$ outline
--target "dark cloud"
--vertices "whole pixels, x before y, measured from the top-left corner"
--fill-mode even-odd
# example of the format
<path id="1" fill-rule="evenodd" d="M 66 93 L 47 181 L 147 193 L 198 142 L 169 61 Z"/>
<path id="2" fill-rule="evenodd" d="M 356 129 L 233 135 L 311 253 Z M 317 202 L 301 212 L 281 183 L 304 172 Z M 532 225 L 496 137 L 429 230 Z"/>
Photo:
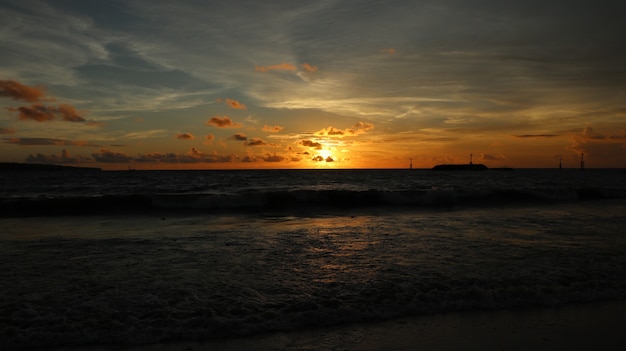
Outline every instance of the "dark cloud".
<path id="1" fill-rule="evenodd" d="M 241 127 L 240 123 L 233 122 L 229 117 L 225 116 L 214 116 L 207 121 L 207 125 L 211 125 L 216 127 L 223 128 L 231 127 L 232 128 Z"/>
<path id="2" fill-rule="evenodd" d="M 92 143 L 94 142 L 79 140 L 68 140 L 52 138 L 5 138 L 3 143 L 14 144 L 24 146 L 31 146 L 54 145 L 81 146 L 84 147 L 99 147 L 99 145 Z"/>
<path id="3" fill-rule="evenodd" d="M 87 157 L 81 156 L 71 156 L 68 151 L 64 149 L 59 156 L 54 154 L 48 155 L 44 155 L 40 153 L 33 155 L 29 154 L 25 161 L 28 163 L 59 164 L 69 164 L 88 163 L 93 162 L 93 159 Z"/>
<path id="4" fill-rule="evenodd" d="M 262 159 L 266 162 L 273 162 L 271 163 L 277 162 L 281 162 L 285 160 L 286 159 L 282 156 L 274 154 L 275 155 L 270 155 L 268 154 Z"/>
<path id="5" fill-rule="evenodd" d="M 232 155 L 220 155 L 216 153 L 207 154 L 200 151 L 196 148 L 191 148 L 188 154 L 161 153 L 153 153 L 141 154 L 136 160 L 137 162 L 152 163 L 224 163 L 233 162 L 237 160 L 236 156 Z"/>
<path id="6" fill-rule="evenodd" d="M 133 160 L 133 158 L 122 153 L 112 151 L 107 149 L 100 149 L 98 153 L 93 153 L 92 155 L 96 162 L 109 163 L 127 163 Z"/>
<path id="7" fill-rule="evenodd" d="M 79 115 L 77 111 L 72 105 L 62 104 L 57 107 L 40 104 L 36 104 L 31 106 L 23 106 L 16 108 L 8 108 L 9 111 L 18 112 L 20 120 L 33 120 L 39 122 L 44 122 L 53 120 L 59 117 L 64 121 L 75 122 L 86 122 L 85 118 Z"/>
<path id="8" fill-rule="evenodd" d="M 329 156 L 325 158 L 323 156 L 319 155 L 312 158 L 312 160 L 316 162 L 326 162 L 328 163 L 336 161 L 330 156 Z"/>
<path id="9" fill-rule="evenodd" d="M 267 145 L 267 143 L 261 139 L 257 138 L 251 138 L 244 143 L 245 146 L 262 146 Z"/>
<path id="10" fill-rule="evenodd" d="M 238 134 L 234 134 L 231 138 L 238 141 L 246 141 L 248 139 L 247 136 L 241 133 L 236 133 Z"/>
<path id="11" fill-rule="evenodd" d="M 194 138 L 194 136 L 190 133 L 181 133 L 174 136 L 178 139 L 185 140 L 193 140 Z"/>
<path id="12" fill-rule="evenodd" d="M 32 87 L 24 85 L 16 81 L 10 80 L 0 80 L 0 96 L 28 102 L 38 102 L 43 100 L 45 95 L 43 88 L 38 86 Z"/>
<path id="13" fill-rule="evenodd" d="M 302 145 L 306 147 L 309 147 L 314 148 L 317 150 L 321 150 L 322 148 L 322 144 L 309 140 L 303 140 L 299 143 Z"/>
<path id="14" fill-rule="evenodd" d="M 15 133 L 15 129 L 13 128 L 4 128 L 0 127 L 0 134 L 13 134 Z"/>
<path id="15" fill-rule="evenodd" d="M 33 120 L 38 122 L 42 122 L 54 120 L 56 116 L 56 108 L 38 104 L 29 107 L 25 106 L 20 107 L 16 108 L 10 108 L 7 110 L 14 112 L 18 112 L 20 120 Z"/>

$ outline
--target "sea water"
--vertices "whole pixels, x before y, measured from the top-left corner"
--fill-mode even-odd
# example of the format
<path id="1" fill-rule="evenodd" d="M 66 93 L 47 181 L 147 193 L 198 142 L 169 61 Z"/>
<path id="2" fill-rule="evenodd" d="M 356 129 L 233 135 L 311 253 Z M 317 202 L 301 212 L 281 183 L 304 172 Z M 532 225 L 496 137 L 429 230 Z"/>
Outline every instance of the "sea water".
<path id="1" fill-rule="evenodd" d="M 308 329 L 331 324 L 386 320 L 398 317 L 471 310 L 497 310 L 562 305 L 626 298 L 626 173 L 622 170 L 520 170 L 509 171 L 439 172 L 428 170 L 305 170 L 243 171 L 9 172 L 1 173 L 0 264 L 0 338 L 3 349 L 104 344 L 124 346 L 167 341 L 206 340 L 271 332 Z"/>

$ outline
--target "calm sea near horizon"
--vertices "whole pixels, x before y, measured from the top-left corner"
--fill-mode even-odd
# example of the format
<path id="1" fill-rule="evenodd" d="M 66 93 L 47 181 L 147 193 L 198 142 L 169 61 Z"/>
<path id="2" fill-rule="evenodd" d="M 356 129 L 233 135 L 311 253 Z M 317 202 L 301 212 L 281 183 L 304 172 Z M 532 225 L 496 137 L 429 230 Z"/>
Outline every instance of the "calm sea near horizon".
<path id="1" fill-rule="evenodd" d="M 208 340 L 288 330 L 304 330 L 330 324 L 387 320 L 398 317 L 472 310 L 500 310 L 576 304 L 626 299 L 626 172 L 621 169 L 517 169 L 513 171 L 439 172 L 428 170 L 339 170 L 24 172 L 1 172 L 0 196 L 0 348 L 9 349 L 106 345 L 126 346 L 167 341 Z"/>

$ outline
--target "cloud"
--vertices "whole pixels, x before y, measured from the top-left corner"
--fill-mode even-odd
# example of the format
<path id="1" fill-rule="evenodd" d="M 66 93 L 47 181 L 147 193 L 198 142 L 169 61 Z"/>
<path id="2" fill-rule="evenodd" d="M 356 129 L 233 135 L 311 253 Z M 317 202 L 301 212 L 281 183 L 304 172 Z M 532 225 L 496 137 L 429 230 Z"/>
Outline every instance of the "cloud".
<path id="1" fill-rule="evenodd" d="M 15 133 L 15 129 L 13 128 L 4 128 L 0 127 L 0 134 L 13 134 Z"/>
<path id="2" fill-rule="evenodd" d="M 318 67 L 313 65 L 310 65 L 309 63 L 305 63 L 301 65 L 302 69 L 306 71 L 306 72 L 313 73 L 317 71 L 318 69 Z"/>
<path id="3" fill-rule="evenodd" d="M 287 71 L 294 71 L 297 69 L 295 65 L 287 63 L 279 63 L 281 64 L 277 64 L 266 66 L 261 66 L 255 65 L 255 70 L 259 72 L 266 72 L 278 70 Z"/>
<path id="4" fill-rule="evenodd" d="M 374 128 L 373 124 L 365 122 L 358 122 L 350 128 L 347 128 L 343 130 L 334 128 L 335 127 L 330 126 L 327 128 L 323 128 L 315 133 L 315 135 L 322 136 L 354 136 L 362 134 Z"/>
<path id="5" fill-rule="evenodd" d="M 276 132 L 280 132 L 285 128 L 277 125 L 273 126 L 268 125 L 264 125 L 262 129 L 262 131 L 274 133 Z"/>
<path id="6" fill-rule="evenodd" d="M 194 138 L 194 136 L 190 133 L 180 133 L 175 135 L 175 138 L 183 140 L 193 140 Z"/>
<path id="7" fill-rule="evenodd" d="M 330 156 L 329 156 L 325 158 L 323 156 L 319 155 L 312 158 L 312 160 L 316 162 L 326 162 L 331 163 L 329 162 L 334 162 L 334 159 Z"/>
<path id="8" fill-rule="evenodd" d="M 62 116 L 63 120 L 71 122 L 85 122 L 85 118 L 79 115 L 75 108 L 73 106 L 66 104 L 60 104 L 58 108 L 57 107 L 57 112 Z"/>
<path id="9" fill-rule="evenodd" d="M 0 80 L 0 96 L 12 98 L 13 100 L 30 102 L 35 104 L 30 106 L 10 107 L 7 109 L 12 112 L 18 112 L 20 120 L 32 120 L 42 122 L 54 120 L 58 117 L 64 121 L 75 122 L 85 122 L 85 120 L 73 106 L 68 104 L 60 104 L 57 106 L 48 106 L 41 103 L 43 101 L 54 101 L 54 98 L 45 98 L 43 87 L 30 87 L 13 80 Z"/>
<path id="10" fill-rule="evenodd" d="M 275 154 L 271 155 L 269 154 L 262 158 L 266 162 L 281 162 L 285 160 L 285 157 L 278 155 Z"/>
<path id="11" fill-rule="evenodd" d="M 96 147 L 100 146 L 89 141 L 77 140 L 68 140 L 52 138 L 5 138 L 4 143 L 13 144 L 23 146 L 34 146 L 57 145 L 77 146 L 84 147 Z"/>
<path id="12" fill-rule="evenodd" d="M 225 104 L 234 109 L 240 109 L 244 110 L 247 109 L 246 105 L 236 100 L 235 100 L 227 98 L 225 100 Z"/>
<path id="13" fill-rule="evenodd" d="M 216 137 L 212 134 L 207 134 L 209 135 L 206 135 L 204 144 L 208 145 L 212 143 L 215 138 Z"/>
<path id="14" fill-rule="evenodd" d="M 591 127 L 588 126 L 583 129 L 581 133 L 577 134 L 572 137 L 572 142 L 569 148 L 574 153 L 572 157 L 577 159 L 581 153 L 585 153 L 585 160 L 588 165 L 615 164 L 624 164 L 626 161 L 626 130 L 622 130 L 620 134 L 612 134 L 608 135 L 597 132 Z"/>
<path id="15" fill-rule="evenodd" d="M 257 138 L 252 138 L 250 139 L 243 144 L 246 146 L 262 146 L 267 145 L 267 143 L 261 139 Z"/>
<path id="16" fill-rule="evenodd" d="M 98 153 L 93 153 L 92 155 L 96 162 L 109 163 L 125 163 L 129 162 L 133 160 L 133 158 L 122 153 L 116 152 L 106 149 L 100 149 Z"/>
<path id="17" fill-rule="evenodd" d="M 322 148 L 322 144 L 309 140 L 303 140 L 299 143 L 302 145 L 306 147 L 309 147 L 314 148 L 317 150 L 321 150 Z"/>
<path id="18" fill-rule="evenodd" d="M 57 107 L 40 104 L 35 104 L 29 107 L 27 106 L 23 106 L 16 108 L 8 108 L 9 111 L 18 112 L 20 120 L 33 120 L 39 122 L 44 122 L 53 120 L 59 117 L 63 120 L 71 122 L 85 122 L 84 118 L 80 116 L 74 107 L 66 104 L 62 104 Z"/>
<path id="19" fill-rule="evenodd" d="M 386 54 L 393 55 L 396 53 L 396 49 L 394 48 L 385 48 L 381 49 L 381 52 Z"/>
<path id="20" fill-rule="evenodd" d="M 39 102 L 43 100 L 45 94 L 43 88 L 38 86 L 32 87 L 27 86 L 20 83 L 16 81 L 10 80 L 0 80 L 0 96 L 28 102 Z"/>
<path id="21" fill-rule="evenodd" d="M 207 154 L 202 152 L 196 148 L 191 148 L 188 154 L 161 153 L 153 153 L 141 154 L 136 160 L 137 162 L 148 163 L 220 163 L 233 162 L 237 160 L 236 156 L 232 155 L 220 155 L 216 153 Z"/>
<path id="22" fill-rule="evenodd" d="M 49 107 L 41 104 L 37 104 L 30 107 L 23 106 L 16 108 L 8 108 L 9 111 L 15 112 L 19 112 L 19 119 L 24 120 L 33 120 L 39 122 L 43 122 L 47 121 L 54 120 L 56 116 L 55 117 L 56 109 L 53 107 Z"/>
<path id="23" fill-rule="evenodd" d="M 81 156 L 71 156 L 68 151 L 64 149 L 59 156 L 53 154 L 49 155 L 45 155 L 38 153 L 35 155 L 29 154 L 25 161 L 28 163 L 59 164 L 65 164 L 88 163 L 93 162 L 93 159 L 87 157 Z"/>
<path id="24" fill-rule="evenodd" d="M 214 116 L 207 121 L 206 124 L 221 128 L 236 128 L 241 127 L 241 124 L 232 121 L 229 117 L 225 116 Z"/>
<path id="25" fill-rule="evenodd" d="M 519 138 L 547 138 L 556 137 L 559 135 L 551 134 L 526 134 L 522 135 L 513 135 L 514 137 Z"/>
<path id="26" fill-rule="evenodd" d="M 236 133 L 238 134 L 234 134 L 231 138 L 238 141 L 246 141 L 248 139 L 247 136 L 241 133 Z"/>

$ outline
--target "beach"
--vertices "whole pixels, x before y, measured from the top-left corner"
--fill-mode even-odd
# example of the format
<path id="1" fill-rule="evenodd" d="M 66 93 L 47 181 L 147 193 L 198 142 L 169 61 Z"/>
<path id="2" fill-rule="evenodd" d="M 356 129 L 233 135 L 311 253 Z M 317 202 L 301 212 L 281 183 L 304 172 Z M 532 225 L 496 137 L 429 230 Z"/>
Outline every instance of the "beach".
<path id="1" fill-rule="evenodd" d="M 481 311 L 440 314 L 396 319 L 384 322 L 352 324 L 319 328 L 305 331 L 276 333 L 207 342 L 181 342 L 163 343 L 123 348 L 128 351 L 181 351 L 202 350 L 225 351 L 246 350 L 275 351 L 334 350 L 372 351 L 447 350 L 500 350 L 504 351 L 527 350 L 544 351 L 565 350 L 621 350 L 626 344 L 626 301 L 610 301 L 567 306 L 559 308 L 547 308 L 501 311 Z M 111 346 L 76 348 L 75 351 L 99 351 L 110 350 Z"/>

